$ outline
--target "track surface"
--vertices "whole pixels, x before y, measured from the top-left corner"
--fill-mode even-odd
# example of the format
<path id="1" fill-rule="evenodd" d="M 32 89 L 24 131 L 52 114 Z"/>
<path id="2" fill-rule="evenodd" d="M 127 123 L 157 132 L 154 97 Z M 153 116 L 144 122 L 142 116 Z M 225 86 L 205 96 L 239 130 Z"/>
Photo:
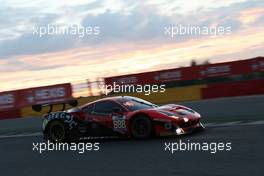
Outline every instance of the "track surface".
<path id="1" fill-rule="evenodd" d="M 83 155 L 76 152 L 65 151 L 63 152 L 45 152 L 41 154 L 32 150 L 32 142 L 42 142 L 41 136 L 18 137 L 12 138 L 1 138 L 0 141 L 0 175 L 25 175 L 29 176 L 66 175 L 123 175 L 121 176 L 130 175 L 197 175 L 206 176 L 217 175 L 221 176 L 226 175 L 263 175 L 264 147 L 264 125 L 253 125 L 218 127 L 208 127 L 206 131 L 192 135 L 162 139 L 153 139 L 144 141 L 117 139 L 100 140 L 100 151 L 85 152 Z M 232 142 L 232 151 L 219 151 L 215 154 L 205 151 L 178 151 L 172 154 L 164 150 L 164 142 L 179 142 L 179 140 L 185 141 L 189 140 L 192 142 Z"/>

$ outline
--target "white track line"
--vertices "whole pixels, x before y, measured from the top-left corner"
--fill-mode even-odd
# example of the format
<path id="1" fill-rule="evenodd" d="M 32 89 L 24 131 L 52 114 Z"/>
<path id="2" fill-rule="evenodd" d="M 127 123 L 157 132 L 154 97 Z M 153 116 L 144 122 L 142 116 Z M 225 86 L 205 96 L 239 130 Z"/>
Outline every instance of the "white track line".
<path id="1" fill-rule="evenodd" d="M 253 121 L 249 122 L 239 121 L 235 121 L 233 122 L 216 123 L 209 123 L 204 125 L 207 127 L 224 127 L 231 126 L 229 127 L 234 126 L 247 126 L 251 125 L 249 126 L 256 125 L 263 125 L 264 123 L 264 121 Z"/>
<path id="2" fill-rule="evenodd" d="M 5 135 L 0 135 L 0 139 L 3 138 L 11 138 L 22 137 L 37 136 L 42 136 L 42 133 L 41 132 L 37 132 L 35 133 L 29 133 L 19 134 Z"/>

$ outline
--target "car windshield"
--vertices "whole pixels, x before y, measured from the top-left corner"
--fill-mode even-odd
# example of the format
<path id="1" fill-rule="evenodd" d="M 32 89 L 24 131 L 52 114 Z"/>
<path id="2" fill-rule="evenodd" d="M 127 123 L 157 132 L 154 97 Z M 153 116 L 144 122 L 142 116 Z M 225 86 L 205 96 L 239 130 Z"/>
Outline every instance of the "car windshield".
<path id="1" fill-rule="evenodd" d="M 125 100 L 121 102 L 123 105 L 124 106 L 130 110 L 131 111 L 139 110 L 142 109 L 147 109 L 156 107 L 158 106 L 154 104 L 149 102 L 142 99 L 131 97 L 132 98 L 128 97 L 130 98 L 123 99 Z"/>

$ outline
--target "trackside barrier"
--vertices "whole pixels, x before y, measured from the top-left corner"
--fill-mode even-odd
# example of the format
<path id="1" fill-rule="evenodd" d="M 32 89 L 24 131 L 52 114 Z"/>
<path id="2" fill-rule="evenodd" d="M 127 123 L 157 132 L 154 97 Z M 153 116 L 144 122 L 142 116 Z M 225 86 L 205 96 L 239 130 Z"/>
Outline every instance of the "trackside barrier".
<path id="1" fill-rule="evenodd" d="M 68 101 L 66 100 L 72 99 L 72 88 L 70 83 L 67 83 L 63 84 L 59 84 L 47 86 L 37 87 L 25 89 L 16 90 L 12 91 L 0 92 L 0 119 L 20 118 L 23 113 L 19 112 L 25 107 L 29 107 L 32 105 L 43 104 L 59 102 Z"/>
<path id="2" fill-rule="evenodd" d="M 20 109 L 12 109 L 14 110 L 10 110 L 2 111 L 0 113 L 0 120 L 8 119 L 12 119 L 16 118 L 21 117 L 21 113 Z"/>
<path id="3" fill-rule="evenodd" d="M 113 83 L 120 84 L 158 84 L 178 81 L 197 80 L 202 79 L 219 77 L 228 76 L 228 77 L 233 76 L 249 74 L 263 72 L 264 70 L 264 57 L 257 57 L 255 58 L 249 59 L 229 62 L 201 65 L 189 67 L 185 67 L 172 69 L 161 70 L 157 71 L 147 72 L 132 74 L 124 75 L 109 77 L 104 78 L 105 83 L 108 85 L 113 85 Z"/>
<path id="4" fill-rule="evenodd" d="M 261 80 L 251 80 L 243 81 L 228 83 L 224 83 L 218 84 L 220 83 L 208 85 L 207 87 L 203 88 L 202 89 L 202 99 L 218 98 L 225 97 L 242 96 L 249 95 L 253 95 L 264 94 L 264 79 L 259 79 Z"/>

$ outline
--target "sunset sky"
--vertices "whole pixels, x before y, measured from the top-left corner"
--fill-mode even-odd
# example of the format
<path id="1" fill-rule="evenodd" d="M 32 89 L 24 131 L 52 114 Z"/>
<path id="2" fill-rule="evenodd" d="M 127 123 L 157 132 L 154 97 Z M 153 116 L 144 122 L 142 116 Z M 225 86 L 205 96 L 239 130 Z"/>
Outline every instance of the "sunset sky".
<path id="1" fill-rule="evenodd" d="M 173 1 L 167 0 L 151 1 L 129 0 L 64 0 L 0 0 L 0 91 L 10 90 L 69 82 L 76 82 L 88 79 L 95 80 L 100 77 L 172 68 L 190 65 L 190 60 L 196 60 L 199 64 L 208 59 L 211 63 L 245 59 L 264 55 L 264 0 L 213 0 L 201 1 L 193 0 L 187 1 L 177 0 Z M 98 26 L 101 34 L 79 37 L 59 34 L 40 37 L 32 34 L 34 26 L 46 26 L 49 24 L 67 27 L 72 25 L 83 26 Z M 231 27 L 232 34 L 215 36 L 209 35 L 186 35 L 171 37 L 164 34 L 164 27 L 169 26 L 176 26 L 180 24 L 213 27 L 218 26 Z"/>

